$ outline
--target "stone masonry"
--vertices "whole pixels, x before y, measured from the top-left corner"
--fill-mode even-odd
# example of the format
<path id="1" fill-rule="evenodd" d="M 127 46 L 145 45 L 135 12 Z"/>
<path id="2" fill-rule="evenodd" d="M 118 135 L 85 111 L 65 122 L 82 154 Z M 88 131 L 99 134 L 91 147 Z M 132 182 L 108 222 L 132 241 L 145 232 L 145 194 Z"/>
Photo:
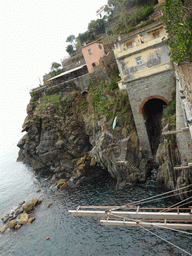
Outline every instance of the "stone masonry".
<path id="1" fill-rule="evenodd" d="M 175 89 L 175 84 L 174 71 L 171 69 L 166 71 L 158 73 L 127 83 L 126 82 L 126 86 L 133 114 L 141 146 L 144 151 L 149 158 L 151 155 L 151 150 L 144 119 L 142 112 L 142 108 L 147 100 L 154 99 L 160 99 L 167 103 L 172 100 L 172 93 Z"/>
<path id="2" fill-rule="evenodd" d="M 183 101 L 181 97 L 182 95 L 180 91 L 181 89 L 186 87 L 185 81 L 182 78 L 181 74 L 178 72 L 175 74 L 177 75 L 176 86 L 176 117 L 177 115 L 176 122 L 176 130 L 179 130 L 187 126 L 187 122 L 186 115 L 184 108 Z M 192 162 L 192 141 L 189 130 L 184 132 L 176 134 L 177 140 L 177 144 L 181 157 L 181 164 L 183 165 L 187 165 Z"/>

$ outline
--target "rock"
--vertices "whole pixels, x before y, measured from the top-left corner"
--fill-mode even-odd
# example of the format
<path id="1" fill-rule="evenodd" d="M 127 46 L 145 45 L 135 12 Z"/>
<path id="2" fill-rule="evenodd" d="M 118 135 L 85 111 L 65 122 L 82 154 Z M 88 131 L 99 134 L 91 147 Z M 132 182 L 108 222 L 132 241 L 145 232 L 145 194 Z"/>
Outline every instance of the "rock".
<path id="1" fill-rule="evenodd" d="M 32 202 L 33 206 L 37 205 L 38 201 L 37 197 L 34 197 L 32 200 Z"/>
<path id="2" fill-rule="evenodd" d="M 48 209 L 52 204 L 53 203 L 48 203 L 47 206 Z"/>
<path id="3" fill-rule="evenodd" d="M 35 218 L 34 217 L 29 219 L 28 218 L 27 224 L 32 224 L 30 223 L 34 222 Z"/>
<path id="4" fill-rule="evenodd" d="M 126 139 L 128 136 L 128 131 L 124 126 L 122 129 L 122 134 Z"/>
<path id="5" fill-rule="evenodd" d="M 84 163 L 85 161 L 85 157 L 84 157 L 80 159 L 76 162 L 76 166 L 78 166 Z"/>
<path id="6" fill-rule="evenodd" d="M 23 213 L 25 214 L 21 214 L 19 217 L 18 225 L 22 225 L 27 223 L 29 216 L 27 213 Z"/>
<path id="7" fill-rule="evenodd" d="M 65 144 L 66 143 L 62 140 L 58 140 L 55 145 L 57 149 L 62 149 L 62 148 Z"/>
<path id="8" fill-rule="evenodd" d="M 38 205 L 42 203 L 43 200 L 41 199 L 39 199 L 37 203 Z"/>
<path id="9" fill-rule="evenodd" d="M 21 208 L 19 208 L 15 211 L 15 215 L 16 217 L 21 213 L 22 213 L 24 209 L 23 208 L 22 206 Z"/>
<path id="10" fill-rule="evenodd" d="M 26 133 L 19 141 L 17 145 L 18 147 L 22 149 L 24 145 L 26 142 L 28 136 Z"/>
<path id="11" fill-rule="evenodd" d="M 68 185 L 68 182 L 66 182 L 59 188 L 62 190 L 66 189 Z"/>
<path id="12" fill-rule="evenodd" d="M 60 179 L 62 180 L 59 180 L 57 184 L 58 188 L 59 188 L 65 183 L 65 179 Z"/>
<path id="13" fill-rule="evenodd" d="M 4 223 L 10 218 L 9 214 L 5 214 L 7 215 L 4 215 L 2 219 Z"/>
<path id="14" fill-rule="evenodd" d="M 96 161 L 94 158 L 92 158 L 90 164 L 91 167 L 95 166 L 97 162 Z"/>
<path id="15" fill-rule="evenodd" d="M 56 174 L 54 174 L 51 179 L 50 182 L 53 183 L 56 179 Z"/>
<path id="16" fill-rule="evenodd" d="M 18 223 L 14 220 L 11 220 L 9 223 L 9 227 L 13 229 L 17 224 Z"/>
<path id="17" fill-rule="evenodd" d="M 7 230 L 8 226 L 9 225 L 4 225 L 4 226 L 0 228 L 0 233 L 3 233 Z"/>
<path id="18" fill-rule="evenodd" d="M 59 166 L 55 168 L 54 172 L 56 172 L 60 171 L 61 167 L 60 169 L 60 166 Z"/>
<path id="19" fill-rule="evenodd" d="M 84 169 L 86 165 L 84 164 L 82 164 L 78 166 L 79 171 L 80 170 Z"/>
<path id="20" fill-rule="evenodd" d="M 21 228 L 21 225 L 17 224 L 15 227 L 15 230 L 17 230 Z"/>
<path id="21" fill-rule="evenodd" d="M 33 208 L 33 203 L 32 202 L 28 202 L 27 204 L 23 206 L 23 207 L 26 213 L 27 212 L 28 212 L 32 210 Z"/>

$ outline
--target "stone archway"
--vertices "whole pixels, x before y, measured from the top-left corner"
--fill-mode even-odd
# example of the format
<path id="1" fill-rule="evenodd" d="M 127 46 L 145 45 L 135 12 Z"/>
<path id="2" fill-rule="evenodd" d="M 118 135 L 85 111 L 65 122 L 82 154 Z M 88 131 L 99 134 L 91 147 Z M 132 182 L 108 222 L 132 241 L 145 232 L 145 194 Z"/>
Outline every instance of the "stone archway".
<path id="1" fill-rule="evenodd" d="M 140 107 L 140 114 L 143 114 L 143 116 L 145 123 L 146 128 L 151 149 L 153 156 L 156 152 L 158 148 L 160 141 L 161 132 L 162 128 L 163 106 L 168 104 L 168 100 L 164 98 L 161 96 L 150 96 L 143 101 Z"/>
<path id="2" fill-rule="evenodd" d="M 143 101 L 140 106 L 139 113 L 142 114 L 143 114 L 143 108 L 146 102 L 153 99 L 159 99 L 165 102 L 166 105 L 170 102 L 165 98 L 161 96 L 157 95 L 153 95 L 155 96 L 150 96 L 148 97 L 144 100 Z"/>

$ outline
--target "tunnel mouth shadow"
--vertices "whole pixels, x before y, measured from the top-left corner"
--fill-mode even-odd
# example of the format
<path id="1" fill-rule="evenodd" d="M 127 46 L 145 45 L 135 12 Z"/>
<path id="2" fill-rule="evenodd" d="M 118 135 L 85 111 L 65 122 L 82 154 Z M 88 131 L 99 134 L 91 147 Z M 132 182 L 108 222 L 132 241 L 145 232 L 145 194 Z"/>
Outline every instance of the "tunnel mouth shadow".
<path id="1" fill-rule="evenodd" d="M 165 105 L 167 105 L 168 104 L 164 101 L 160 99 L 150 99 L 144 104 L 143 109 L 143 115 L 148 136 L 152 154 L 155 155 L 157 151 L 160 141 L 162 127 L 163 107 Z"/>

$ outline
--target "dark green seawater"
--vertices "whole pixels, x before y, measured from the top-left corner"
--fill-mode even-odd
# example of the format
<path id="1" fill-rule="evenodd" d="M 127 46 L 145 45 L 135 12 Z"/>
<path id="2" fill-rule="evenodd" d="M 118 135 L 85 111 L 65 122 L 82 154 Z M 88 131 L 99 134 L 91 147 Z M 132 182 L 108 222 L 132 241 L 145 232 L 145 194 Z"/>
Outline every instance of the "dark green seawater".
<path id="1" fill-rule="evenodd" d="M 0 255 L 5 256 L 49 256 L 58 255 L 83 256 L 127 255 L 146 256 L 159 255 L 163 256 L 174 255 L 188 255 L 142 229 L 108 226 L 101 226 L 98 218 L 72 217 L 68 215 L 68 210 L 76 209 L 78 205 L 119 205 L 151 196 L 165 191 L 156 181 L 156 175 L 155 171 L 146 184 L 141 184 L 134 186 L 127 186 L 124 190 L 115 191 L 115 181 L 108 175 L 97 177 L 91 180 L 85 185 L 63 191 L 60 191 L 55 188 L 51 187 L 44 177 L 37 176 L 32 169 L 16 161 L 18 151 L 13 143 L 1 154 L 0 173 L 0 217 L 14 209 L 22 200 L 29 201 L 35 196 L 43 199 L 42 204 L 38 206 L 30 215 L 36 218 L 35 222 L 30 225 L 24 225 L 20 230 L 16 231 L 8 229 L 4 234 L 0 234 Z M 152 229 L 154 233 L 168 240 L 192 254 L 192 236 L 168 230 Z M 175 202 L 166 200 L 156 201 L 145 206 L 168 206 Z M 38 194 L 37 191 L 41 185 L 46 185 Z M 47 209 L 47 203 L 52 203 L 51 207 Z M 4 225 L 1 220 L 0 227 Z M 50 239 L 46 240 L 47 235 Z"/>

